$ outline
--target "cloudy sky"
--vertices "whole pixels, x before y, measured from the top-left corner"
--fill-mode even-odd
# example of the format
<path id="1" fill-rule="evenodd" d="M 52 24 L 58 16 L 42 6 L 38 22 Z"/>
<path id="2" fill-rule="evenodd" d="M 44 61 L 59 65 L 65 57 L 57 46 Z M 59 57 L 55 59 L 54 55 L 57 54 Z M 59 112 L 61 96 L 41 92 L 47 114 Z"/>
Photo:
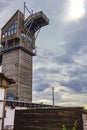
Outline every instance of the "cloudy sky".
<path id="1" fill-rule="evenodd" d="M 26 0 L 27 7 L 31 10 L 33 9 L 34 13 L 42 10 L 48 17 L 50 21 L 49 25 L 45 27 L 42 28 L 36 40 L 36 46 L 38 51 L 36 57 L 34 57 L 33 64 L 33 102 L 52 104 L 52 87 L 54 87 L 55 99 L 55 105 L 74 106 L 86 105 L 87 103 L 87 4 L 86 0 L 33 0 Z M 23 5 L 24 1 L 22 0 L 0 0 L 0 28 L 4 25 L 15 12 L 18 8 L 19 9 L 23 12 Z"/>

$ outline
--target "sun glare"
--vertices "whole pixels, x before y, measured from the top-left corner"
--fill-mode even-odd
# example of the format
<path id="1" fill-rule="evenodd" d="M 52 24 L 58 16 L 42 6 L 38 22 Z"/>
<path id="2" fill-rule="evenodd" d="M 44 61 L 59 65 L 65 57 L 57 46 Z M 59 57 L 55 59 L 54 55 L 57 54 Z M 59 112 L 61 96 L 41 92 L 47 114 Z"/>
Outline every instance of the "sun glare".
<path id="1" fill-rule="evenodd" d="M 75 20 L 82 17 L 84 15 L 85 11 L 84 4 L 84 0 L 70 0 L 69 11 L 69 15 L 71 20 Z"/>

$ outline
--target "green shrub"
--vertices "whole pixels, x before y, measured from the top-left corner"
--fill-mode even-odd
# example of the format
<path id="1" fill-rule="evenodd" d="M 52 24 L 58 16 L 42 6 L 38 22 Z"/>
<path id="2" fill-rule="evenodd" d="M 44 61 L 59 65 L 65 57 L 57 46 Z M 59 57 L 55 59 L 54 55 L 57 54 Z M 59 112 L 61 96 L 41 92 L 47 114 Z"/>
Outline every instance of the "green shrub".
<path id="1" fill-rule="evenodd" d="M 76 130 L 77 124 L 77 120 L 74 121 L 76 122 L 74 122 L 72 130 Z M 64 124 L 62 126 L 62 130 L 67 130 Z"/>
<path id="2" fill-rule="evenodd" d="M 72 130 L 76 130 L 77 124 L 77 120 L 75 120 Z"/>
<path id="3" fill-rule="evenodd" d="M 62 130 L 66 130 L 64 123 L 62 126 Z"/>

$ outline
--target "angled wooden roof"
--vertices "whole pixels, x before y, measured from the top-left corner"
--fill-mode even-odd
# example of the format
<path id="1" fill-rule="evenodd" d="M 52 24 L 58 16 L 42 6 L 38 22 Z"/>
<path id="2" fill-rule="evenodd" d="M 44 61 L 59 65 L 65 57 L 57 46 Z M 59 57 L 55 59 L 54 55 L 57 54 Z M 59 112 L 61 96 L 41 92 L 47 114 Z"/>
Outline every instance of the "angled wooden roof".
<path id="1" fill-rule="evenodd" d="M 2 73 L 0 73 L 0 77 L 6 80 L 9 84 L 13 84 L 16 83 L 15 80 L 14 80 L 11 78 L 9 78 Z"/>

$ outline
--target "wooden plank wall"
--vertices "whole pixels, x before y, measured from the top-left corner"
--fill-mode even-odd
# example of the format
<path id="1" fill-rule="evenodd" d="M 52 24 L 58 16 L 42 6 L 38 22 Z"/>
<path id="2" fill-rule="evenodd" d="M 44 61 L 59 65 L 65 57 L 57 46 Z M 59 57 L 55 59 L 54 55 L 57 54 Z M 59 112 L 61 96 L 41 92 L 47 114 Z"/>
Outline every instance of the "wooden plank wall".
<path id="1" fill-rule="evenodd" d="M 32 57 L 23 51 L 18 49 L 17 49 L 15 50 L 14 50 L 10 52 L 8 52 L 3 55 L 3 59 L 2 64 L 3 62 L 2 72 L 5 73 L 6 76 L 10 78 L 13 78 L 16 82 L 15 84 L 11 85 L 10 84 L 10 88 L 7 89 L 7 93 L 11 93 L 9 92 L 13 93 L 14 96 L 19 97 L 17 98 L 21 101 L 32 102 Z"/>
<path id="2" fill-rule="evenodd" d="M 19 63 L 19 51 L 17 50 L 15 50 L 10 52 L 4 53 L 2 61 L 3 68 L 2 66 L 2 71 L 8 78 L 12 78 L 17 82 L 15 84 L 11 85 L 10 84 L 10 88 L 7 89 L 7 93 L 11 92 L 15 95 L 13 96 L 18 96 L 18 76 L 19 70 L 18 72 L 19 67 L 18 69 Z"/>
<path id="3" fill-rule="evenodd" d="M 79 109 L 73 109 L 69 108 L 61 109 L 62 108 L 58 109 L 51 108 L 49 109 L 38 109 L 22 110 L 16 110 L 15 116 L 14 129 L 15 130 L 62 130 L 62 125 L 64 124 L 66 126 L 66 130 L 72 130 L 73 125 L 76 120 L 77 122 L 77 129 L 75 130 L 83 130 L 82 115 L 82 111 Z"/>
<path id="4" fill-rule="evenodd" d="M 32 102 L 32 57 L 23 51 L 21 49 L 19 52 L 19 82 L 18 80 L 19 86 L 19 94 L 18 92 L 19 98 L 21 101 Z"/>
<path id="5" fill-rule="evenodd" d="M 83 114 L 83 122 L 84 130 L 87 130 L 87 114 Z"/>

